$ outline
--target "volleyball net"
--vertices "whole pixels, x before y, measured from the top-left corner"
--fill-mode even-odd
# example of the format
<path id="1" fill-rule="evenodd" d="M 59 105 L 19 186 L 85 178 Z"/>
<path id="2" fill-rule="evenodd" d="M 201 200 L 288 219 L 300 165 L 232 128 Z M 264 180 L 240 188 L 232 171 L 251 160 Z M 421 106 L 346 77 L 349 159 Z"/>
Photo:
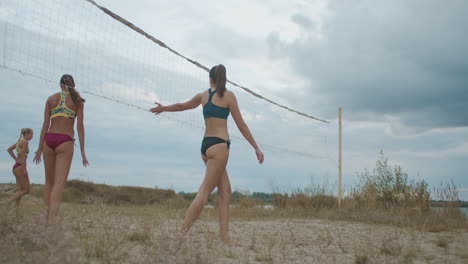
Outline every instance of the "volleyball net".
<path id="1" fill-rule="evenodd" d="M 91 0 L 2 0 L 0 4 L 0 68 L 5 71 L 12 71 L 56 86 L 62 74 L 67 73 L 74 75 L 77 91 L 143 111 L 148 111 L 155 101 L 165 104 L 170 104 L 187 100 L 208 87 L 208 70 L 212 65 L 204 65 L 173 49 L 160 40 L 108 9 Z M 330 144 L 330 137 L 334 137 L 335 133 L 331 133 L 330 123 L 323 119 L 296 109 L 281 98 L 272 98 L 253 88 L 240 85 L 241 81 L 229 80 L 227 87 L 236 93 L 243 115 L 254 134 L 263 134 L 262 138 L 257 138 L 259 145 L 267 152 L 287 154 L 321 160 L 336 161 L 333 147 L 337 144 Z M 204 125 L 201 110 L 164 114 L 155 117 L 162 122 L 176 123 L 191 129 L 203 129 Z M 247 143 L 240 134 L 231 118 L 229 126 L 232 140 Z"/>

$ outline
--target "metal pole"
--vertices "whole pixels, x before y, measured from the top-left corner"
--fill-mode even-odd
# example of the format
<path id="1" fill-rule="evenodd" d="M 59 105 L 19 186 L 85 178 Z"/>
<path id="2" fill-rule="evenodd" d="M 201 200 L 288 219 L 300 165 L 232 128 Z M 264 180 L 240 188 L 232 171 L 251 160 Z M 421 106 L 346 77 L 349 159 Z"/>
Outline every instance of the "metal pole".
<path id="1" fill-rule="evenodd" d="M 4 35 L 3 56 L 3 66 L 6 66 L 6 57 L 7 41 L 7 30 L 8 22 L 5 22 Z"/>
<path id="2" fill-rule="evenodd" d="M 339 147 L 338 156 L 338 204 L 338 208 L 341 208 L 342 192 L 342 109 L 341 106 L 338 110 L 338 114 L 339 132 L 339 140 L 338 149 Z"/>

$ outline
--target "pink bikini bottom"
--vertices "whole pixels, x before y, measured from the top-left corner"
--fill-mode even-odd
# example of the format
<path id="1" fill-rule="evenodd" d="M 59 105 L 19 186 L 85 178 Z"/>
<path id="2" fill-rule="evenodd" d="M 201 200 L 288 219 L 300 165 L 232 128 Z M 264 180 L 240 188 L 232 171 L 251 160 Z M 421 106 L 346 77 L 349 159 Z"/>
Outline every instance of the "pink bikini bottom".
<path id="1" fill-rule="evenodd" d="M 16 162 L 13 167 L 13 171 L 14 170 L 18 167 L 22 165 L 23 164 L 21 164 L 17 162 Z"/>
<path id="2" fill-rule="evenodd" d="M 51 149 L 55 151 L 55 149 L 63 143 L 70 141 L 74 141 L 74 139 L 68 135 L 64 134 L 52 133 L 47 133 L 44 139 L 44 141 Z"/>

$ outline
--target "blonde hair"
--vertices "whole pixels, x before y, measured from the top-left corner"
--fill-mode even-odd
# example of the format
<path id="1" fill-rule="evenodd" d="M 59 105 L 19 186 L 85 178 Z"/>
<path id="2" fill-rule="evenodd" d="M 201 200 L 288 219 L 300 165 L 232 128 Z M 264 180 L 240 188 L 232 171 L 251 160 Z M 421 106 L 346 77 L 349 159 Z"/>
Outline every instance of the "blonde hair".
<path id="1" fill-rule="evenodd" d="M 23 139 L 26 134 L 32 133 L 33 130 L 30 128 L 22 128 L 20 132 L 20 136 L 18 140 L 19 143 L 21 139 Z"/>

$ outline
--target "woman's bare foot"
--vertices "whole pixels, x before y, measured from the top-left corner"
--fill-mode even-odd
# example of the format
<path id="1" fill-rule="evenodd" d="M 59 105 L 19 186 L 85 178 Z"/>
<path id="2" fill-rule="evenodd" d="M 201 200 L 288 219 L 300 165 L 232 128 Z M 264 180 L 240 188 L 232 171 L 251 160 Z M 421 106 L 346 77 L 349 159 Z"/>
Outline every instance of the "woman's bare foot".
<path id="1" fill-rule="evenodd" d="M 239 243 L 234 242 L 230 239 L 229 235 L 225 236 L 222 236 L 221 239 L 225 245 L 232 246 L 241 246 L 241 244 Z"/>

